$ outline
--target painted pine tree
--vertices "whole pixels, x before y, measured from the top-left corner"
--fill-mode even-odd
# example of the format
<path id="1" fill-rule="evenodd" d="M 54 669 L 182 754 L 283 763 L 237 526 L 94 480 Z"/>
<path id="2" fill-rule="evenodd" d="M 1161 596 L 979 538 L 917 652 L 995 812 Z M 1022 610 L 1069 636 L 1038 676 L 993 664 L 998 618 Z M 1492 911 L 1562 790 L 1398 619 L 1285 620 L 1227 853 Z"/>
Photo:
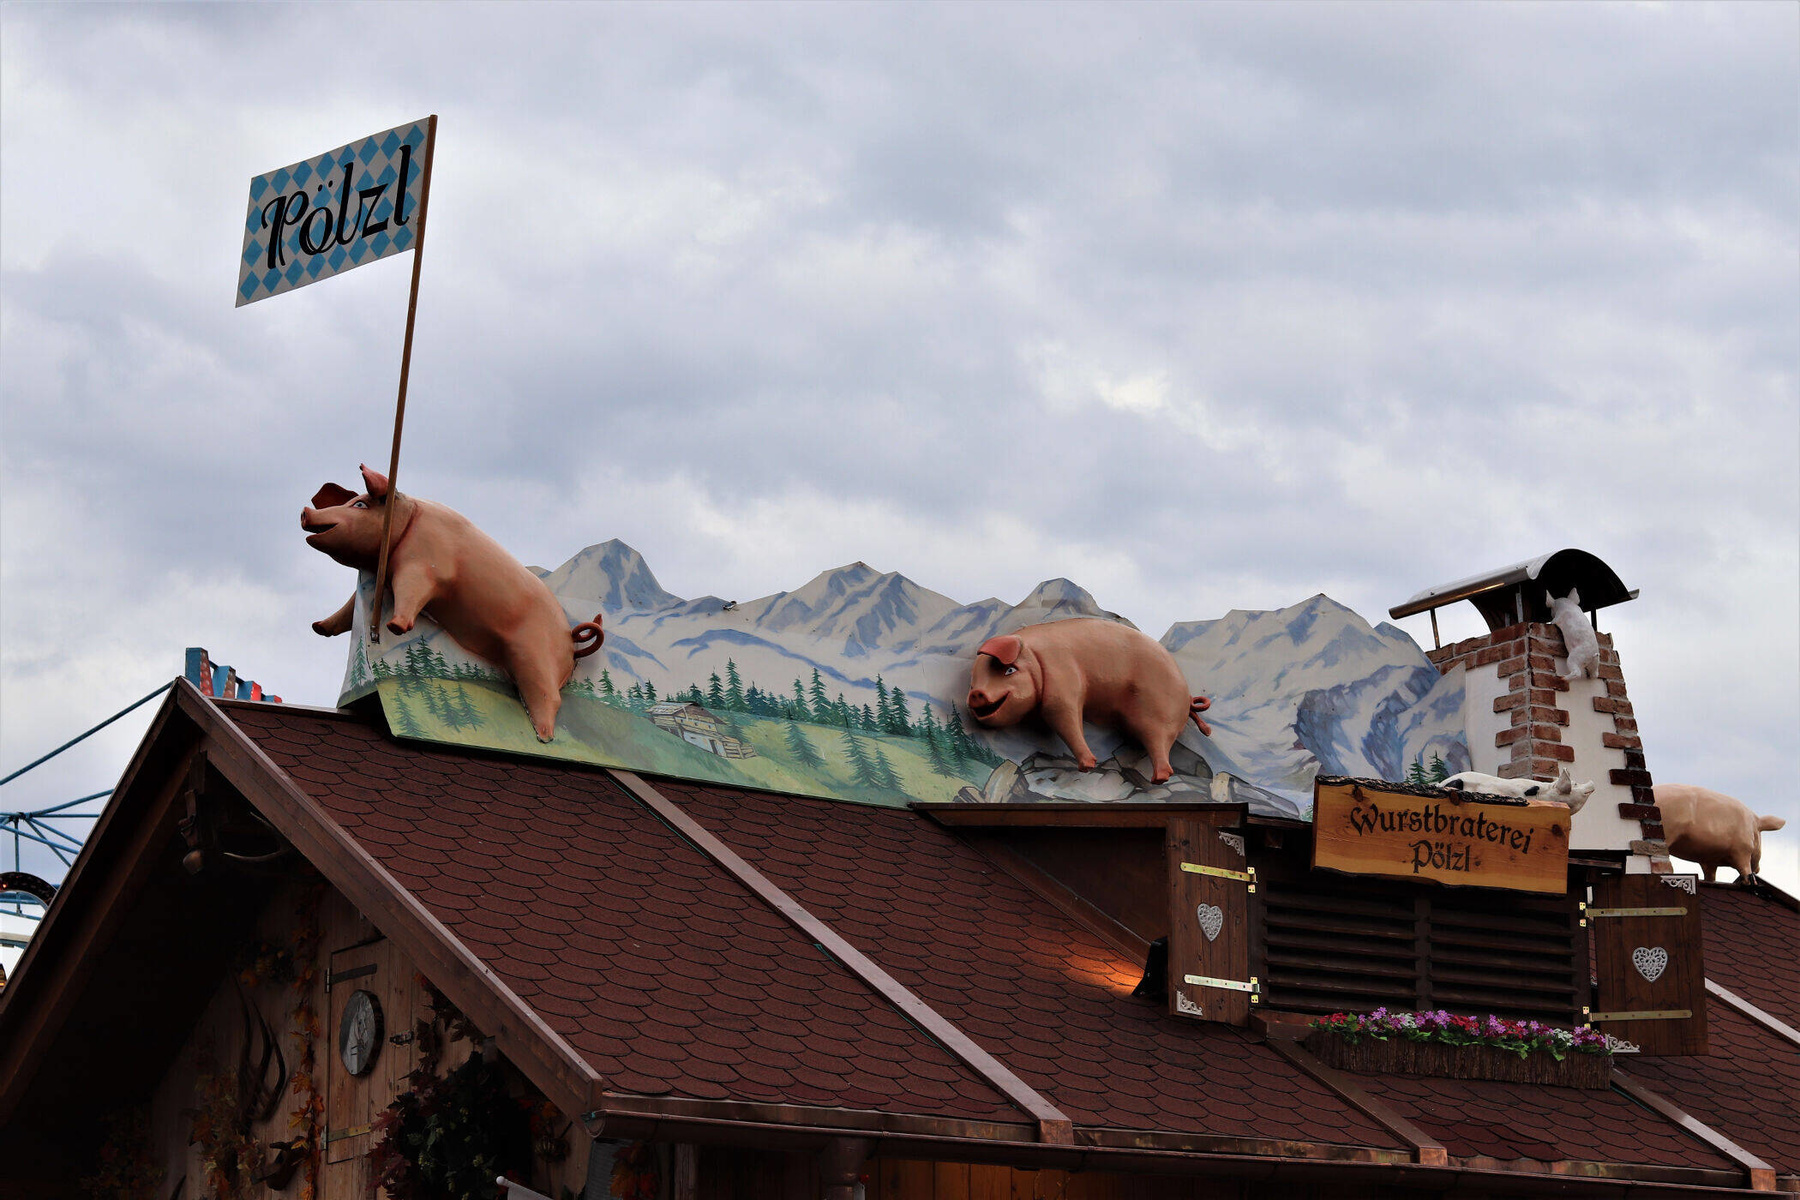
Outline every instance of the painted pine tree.
<path id="1" fill-rule="evenodd" d="M 456 697 L 455 704 L 459 717 L 467 728 L 480 728 L 484 723 L 484 717 L 474 705 L 464 685 L 459 683 L 456 688 Z"/>
<path id="2" fill-rule="evenodd" d="M 729 711 L 738 712 L 746 711 L 744 693 L 739 673 L 734 660 L 728 657 L 724 700 L 725 706 Z"/>
<path id="3" fill-rule="evenodd" d="M 1003 760 L 997 755 L 983 742 L 970 733 L 962 712 L 956 704 L 952 702 L 950 720 L 946 723 L 951 725 L 968 761 L 978 762 L 991 768 L 999 766 Z"/>
<path id="4" fill-rule="evenodd" d="M 874 752 L 874 774 L 880 782 L 879 786 L 892 791 L 899 792 L 903 790 L 901 782 L 885 752 L 880 746 L 876 744 Z"/>
<path id="5" fill-rule="evenodd" d="M 785 733 L 786 747 L 796 762 L 808 767 L 818 767 L 823 765 L 823 759 L 799 724 L 795 722 L 787 722 Z"/>
<path id="6" fill-rule="evenodd" d="M 877 702 L 875 708 L 875 715 L 878 728 L 885 731 L 888 727 L 892 718 L 889 693 L 882 677 L 879 673 L 876 680 L 877 692 Z"/>
<path id="7" fill-rule="evenodd" d="M 448 725 L 450 721 L 438 690 L 431 682 L 415 678 L 414 683 L 415 690 L 422 694 L 428 711 L 432 717 L 442 724 Z"/>
<path id="8" fill-rule="evenodd" d="M 845 755 L 851 768 L 852 780 L 856 786 L 880 790 L 883 785 L 862 741 L 851 731 L 845 728 L 841 735 Z"/>
<path id="9" fill-rule="evenodd" d="M 716 671 L 710 674 L 708 684 L 706 705 L 715 710 L 723 709 L 725 702 L 724 694 L 720 677 Z"/>
<path id="10" fill-rule="evenodd" d="M 406 702 L 404 695 L 395 695 L 394 700 L 394 722 L 398 732 L 404 736 L 418 738 L 424 736 L 424 730 Z"/>
<path id="11" fill-rule="evenodd" d="M 948 737 L 939 729 L 930 706 L 926 704 L 914 735 L 920 737 L 926 742 L 929 763 L 934 774 L 950 777 L 956 772 L 944 744 Z"/>
<path id="12" fill-rule="evenodd" d="M 813 720 L 819 724 L 826 725 L 835 724 L 835 709 L 825 689 L 820 672 L 816 667 L 812 673 L 812 679 L 808 699 Z"/>
<path id="13" fill-rule="evenodd" d="M 889 691 L 889 702 L 890 720 L 884 728 L 884 732 L 899 736 L 911 736 L 913 733 L 906 694 L 899 686 Z"/>

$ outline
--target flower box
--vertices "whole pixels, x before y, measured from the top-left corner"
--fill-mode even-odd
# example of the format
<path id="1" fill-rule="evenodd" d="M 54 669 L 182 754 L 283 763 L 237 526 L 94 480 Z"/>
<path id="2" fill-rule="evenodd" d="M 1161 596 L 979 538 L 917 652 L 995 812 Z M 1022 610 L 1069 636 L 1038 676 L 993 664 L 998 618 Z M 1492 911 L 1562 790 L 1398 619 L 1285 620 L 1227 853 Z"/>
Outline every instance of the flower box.
<path id="1" fill-rule="evenodd" d="M 1447 1045 L 1440 1043 L 1368 1038 L 1353 1044 L 1334 1034 L 1315 1029 L 1303 1043 L 1325 1066 L 1352 1072 L 1412 1074 L 1459 1079 L 1493 1080 L 1605 1090 L 1610 1084 L 1613 1057 L 1609 1054 L 1575 1053 L 1558 1060 L 1545 1051 L 1536 1051 L 1522 1058 L 1515 1052 L 1484 1045 Z"/>
<path id="2" fill-rule="evenodd" d="M 1613 1055 L 1605 1048 L 1603 1036 L 1590 1029 L 1569 1031 L 1529 1022 L 1455 1016 L 1443 1012 L 1393 1013 L 1383 1009 L 1364 1015 L 1335 1014 L 1315 1022 L 1303 1044 L 1326 1066 L 1351 1072 L 1412 1074 L 1461 1079 L 1478 1079 L 1595 1089 L 1610 1087 Z"/>

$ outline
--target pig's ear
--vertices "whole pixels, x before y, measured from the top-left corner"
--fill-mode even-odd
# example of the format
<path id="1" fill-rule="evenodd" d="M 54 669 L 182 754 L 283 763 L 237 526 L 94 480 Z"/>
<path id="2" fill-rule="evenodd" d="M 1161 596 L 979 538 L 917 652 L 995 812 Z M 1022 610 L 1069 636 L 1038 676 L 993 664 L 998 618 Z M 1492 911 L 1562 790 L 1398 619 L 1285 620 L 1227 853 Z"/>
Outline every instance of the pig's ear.
<path id="1" fill-rule="evenodd" d="M 362 465 L 360 469 L 364 479 L 367 493 L 372 500 L 383 501 L 387 498 L 389 491 L 389 481 L 387 477 L 370 469 L 366 465 Z"/>
<path id="2" fill-rule="evenodd" d="M 333 482 L 328 482 L 321 487 L 312 499 L 311 503 L 313 508 L 324 508 L 340 506 L 353 499 L 355 495 L 346 488 Z"/>
<path id="3" fill-rule="evenodd" d="M 1021 638 L 1011 635 L 1002 635 L 990 639 L 982 644 L 977 653 L 992 656 L 1003 665 L 1010 666 L 1016 662 L 1022 648 Z"/>
<path id="4" fill-rule="evenodd" d="M 1575 607 L 1580 608 L 1581 604 L 1578 588 L 1573 588 L 1567 598 Z"/>

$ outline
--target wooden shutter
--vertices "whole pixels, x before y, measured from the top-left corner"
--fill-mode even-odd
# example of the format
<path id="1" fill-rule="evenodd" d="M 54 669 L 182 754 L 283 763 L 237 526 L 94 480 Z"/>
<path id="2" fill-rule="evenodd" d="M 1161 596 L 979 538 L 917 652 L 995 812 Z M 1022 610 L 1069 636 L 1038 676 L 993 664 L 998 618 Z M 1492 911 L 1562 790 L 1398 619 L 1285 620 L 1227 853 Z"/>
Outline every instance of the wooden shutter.
<path id="1" fill-rule="evenodd" d="M 370 1130 L 373 1120 L 407 1086 L 406 1077 L 416 1066 L 417 1046 L 409 1036 L 420 999 L 410 962 L 387 939 L 338 951 L 329 956 L 327 1020 L 323 1028 L 317 1066 L 326 1076 L 326 1162 L 335 1164 L 367 1153 L 373 1142 Z M 384 1026 L 371 1070 L 361 1076 L 352 1076 L 345 1068 L 339 1052 L 339 1032 L 347 1000 L 358 990 L 369 991 L 380 1003 Z M 402 1038 L 400 1045 L 389 1039 Z"/>
<path id="2" fill-rule="evenodd" d="M 1597 1029 L 1637 1046 L 1640 1055 L 1703 1055 L 1708 1053 L 1705 982 L 1699 889 L 1692 876 L 1629 874 L 1607 877 L 1596 883 L 1587 915 L 1595 946 L 1595 986 L 1588 1019 Z"/>
<path id="3" fill-rule="evenodd" d="M 1170 819 L 1167 825 L 1166 845 L 1171 903 L 1168 968 L 1170 1013 L 1232 1024 L 1245 1024 L 1256 998 L 1257 982 L 1249 975 L 1248 926 L 1249 895 L 1254 886 L 1254 873 L 1248 864 L 1243 836 L 1223 829 L 1217 823 L 1236 819 L 1236 812 L 1210 819 L 1203 815 Z"/>

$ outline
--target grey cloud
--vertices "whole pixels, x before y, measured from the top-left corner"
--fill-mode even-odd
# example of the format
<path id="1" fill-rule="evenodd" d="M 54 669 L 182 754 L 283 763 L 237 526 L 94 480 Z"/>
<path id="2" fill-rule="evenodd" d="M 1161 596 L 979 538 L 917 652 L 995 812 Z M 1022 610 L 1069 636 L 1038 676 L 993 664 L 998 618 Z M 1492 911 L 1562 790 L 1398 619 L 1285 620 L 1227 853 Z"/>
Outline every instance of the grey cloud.
<path id="1" fill-rule="evenodd" d="M 1791 6 L 1210 6 L 1087 7 L 259 6 L 8 7 L 4 9 L 0 273 L 8 713 L 64 675 L 108 679 L 108 653 L 76 629 L 160 622 L 129 671 L 172 670 L 185 636 L 306 699 L 329 700 L 343 651 L 304 630 L 349 581 L 299 540 L 296 510 L 321 481 L 386 458 L 407 263 L 398 259 L 237 311 L 229 296 L 247 176 L 437 106 L 444 120 L 401 485 L 467 508 L 506 543 L 552 567 L 585 542 L 627 533 L 657 568 L 721 572 L 685 590 L 757 594 L 938 531 L 947 547 L 994 515 L 1046 550 L 1043 566 L 992 566 L 970 549 L 882 563 L 964 598 L 1023 592 L 1079 562 L 1122 562 L 1117 579 L 1077 579 L 1146 628 L 1204 616 L 1191 597 L 1276 605 L 1325 589 L 1371 618 L 1420 587 L 1569 543 L 1597 550 L 1646 593 L 1620 627 L 1640 714 L 1673 773 L 1772 792 L 1784 768 L 1769 750 L 1796 721 L 1795 666 L 1757 658 L 1794 620 L 1800 213 L 1799 17 Z M 822 529 L 811 570 L 769 579 L 686 520 L 683 496 L 727 514 L 798 511 L 806 494 L 888 516 L 856 537 Z M 1729 764 L 1686 733 L 1693 664 L 1674 649 L 1710 618 L 1721 679 L 1707 709 Z M 187 582 L 222 594 L 254 584 L 273 612 L 175 617 Z M 0 730 L 14 760 L 62 729 L 35 717 Z M 272 51 L 353 25 L 329 63 Z M 50 620 L 70 580 L 80 620 Z"/>

